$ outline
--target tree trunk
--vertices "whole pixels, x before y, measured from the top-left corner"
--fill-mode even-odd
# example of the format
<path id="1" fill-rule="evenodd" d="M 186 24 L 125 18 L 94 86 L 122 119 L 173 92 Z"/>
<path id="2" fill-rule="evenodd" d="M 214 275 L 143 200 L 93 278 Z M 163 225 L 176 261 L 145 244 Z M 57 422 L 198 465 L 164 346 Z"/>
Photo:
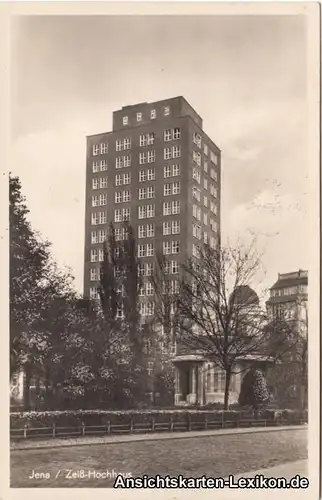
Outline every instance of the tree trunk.
<path id="1" fill-rule="evenodd" d="M 30 388 L 31 372 L 31 368 L 29 364 L 26 364 L 24 368 L 24 377 L 23 398 L 23 403 L 24 411 L 29 411 L 30 407 Z"/>
<path id="2" fill-rule="evenodd" d="M 226 370 L 225 388 L 224 397 L 224 410 L 228 410 L 229 408 L 229 393 L 231 377 L 231 372 L 230 370 Z"/>

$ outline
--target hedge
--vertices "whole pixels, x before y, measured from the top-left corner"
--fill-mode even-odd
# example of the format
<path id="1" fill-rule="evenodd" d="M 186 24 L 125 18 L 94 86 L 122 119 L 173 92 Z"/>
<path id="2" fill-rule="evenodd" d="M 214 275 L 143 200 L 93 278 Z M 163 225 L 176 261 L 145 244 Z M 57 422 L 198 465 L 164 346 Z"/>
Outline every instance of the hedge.
<path id="1" fill-rule="evenodd" d="M 291 410 L 287 409 L 281 410 L 268 409 L 259 411 L 254 418 L 252 410 L 213 410 L 189 409 L 157 410 L 148 410 L 109 411 L 103 410 L 86 410 L 50 411 L 38 412 L 34 411 L 28 412 L 14 412 L 10 414 L 10 427 L 13 429 L 20 429 L 26 426 L 29 428 L 50 427 L 54 424 L 57 426 L 78 426 L 83 424 L 90 426 L 113 424 L 129 424 L 131 421 L 135 423 L 143 423 L 151 421 L 153 418 L 156 423 L 169 422 L 170 418 L 175 422 L 186 422 L 189 418 L 192 422 L 207 418 L 210 421 L 225 421 L 236 422 L 240 420 L 257 418 L 262 420 L 278 422 L 283 421 L 289 423 L 307 423 L 308 415 L 307 410 Z"/>

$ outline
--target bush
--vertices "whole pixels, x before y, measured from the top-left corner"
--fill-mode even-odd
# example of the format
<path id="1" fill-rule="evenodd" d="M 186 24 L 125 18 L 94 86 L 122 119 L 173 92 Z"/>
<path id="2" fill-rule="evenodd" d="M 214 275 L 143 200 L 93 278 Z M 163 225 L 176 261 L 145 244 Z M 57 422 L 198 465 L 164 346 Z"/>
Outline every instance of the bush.
<path id="1" fill-rule="evenodd" d="M 242 382 L 241 389 L 239 396 L 239 403 L 242 407 L 249 406 L 256 410 L 262 406 L 269 404 L 269 394 L 266 380 L 263 374 L 260 370 L 256 369 L 254 370 L 252 369 L 246 373 Z"/>

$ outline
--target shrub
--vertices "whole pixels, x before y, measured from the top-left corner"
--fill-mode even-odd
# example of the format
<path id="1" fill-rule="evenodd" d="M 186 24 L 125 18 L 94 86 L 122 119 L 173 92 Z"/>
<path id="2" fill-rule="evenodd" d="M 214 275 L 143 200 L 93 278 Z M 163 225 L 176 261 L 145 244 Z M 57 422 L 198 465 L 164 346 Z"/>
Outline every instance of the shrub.
<path id="1" fill-rule="evenodd" d="M 253 408 L 253 409 L 257 409 L 264 405 L 268 404 L 269 400 L 269 394 L 267 386 L 267 383 L 263 374 L 260 370 L 256 369 L 247 372 L 243 380 L 239 397 L 239 404 L 244 407 L 245 406 L 249 406 Z"/>

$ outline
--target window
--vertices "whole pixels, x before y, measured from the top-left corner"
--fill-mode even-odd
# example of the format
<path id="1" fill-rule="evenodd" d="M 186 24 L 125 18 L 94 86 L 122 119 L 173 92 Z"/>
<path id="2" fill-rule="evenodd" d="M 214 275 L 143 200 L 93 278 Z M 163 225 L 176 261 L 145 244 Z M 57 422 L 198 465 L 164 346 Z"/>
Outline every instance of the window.
<path id="1" fill-rule="evenodd" d="M 153 133 L 148 133 L 146 134 L 140 135 L 140 145 L 141 147 L 151 145 L 153 145 L 155 140 L 155 134 Z"/>
<path id="2" fill-rule="evenodd" d="M 178 241 L 172 241 L 171 249 L 172 253 L 172 254 L 176 254 L 180 252 L 180 242 Z"/>
<path id="3" fill-rule="evenodd" d="M 217 180 L 217 174 L 214 168 L 211 168 L 210 174 L 211 178 L 215 180 L 216 182 Z"/>
<path id="4" fill-rule="evenodd" d="M 172 194 L 172 187 L 171 187 L 172 185 L 168 183 L 169 184 L 164 184 L 164 196 L 167 196 Z"/>
<path id="5" fill-rule="evenodd" d="M 146 189 L 144 188 L 140 188 L 139 191 L 139 200 L 146 199 Z"/>
<path id="6" fill-rule="evenodd" d="M 164 185 L 164 196 L 180 194 L 180 182 L 172 182 L 174 183 L 169 183 Z"/>
<path id="7" fill-rule="evenodd" d="M 204 225 L 207 225 L 208 223 L 208 217 L 207 213 L 204 213 L 203 216 L 203 221 Z"/>
<path id="8" fill-rule="evenodd" d="M 139 265 L 138 263 L 138 276 L 145 276 L 145 265 L 140 263 Z"/>
<path id="9" fill-rule="evenodd" d="M 98 235 L 96 231 L 92 231 L 91 234 L 91 244 L 95 244 L 98 243 Z"/>
<path id="10" fill-rule="evenodd" d="M 155 235 L 155 229 L 154 224 L 148 224 L 147 227 L 147 237 L 154 237 Z"/>
<path id="11" fill-rule="evenodd" d="M 155 205 L 143 205 L 138 207 L 138 218 L 141 219 L 146 218 L 150 218 L 155 217 Z"/>
<path id="12" fill-rule="evenodd" d="M 171 271 L 169 271 L 173 274 L 178 274 L 179 270 L 179 266 L 178 261 L 171 261 Z"/>
<path id="13" fill-rule="evenodd" d="M 99 163 L 98 161 L 94 161 L 92 164 L 92 172 L 95 173 L 99 172 Z"/>
<path id="14" fill-rule="evenodd" d="M 171 165 L 167 165 L 169 166 L 165 166 L 164 169 L 164 178 L 172 177 L 171 176 L 172 170 Z"/>
<path id="15" fill-rule="evenodd" d="M 151 276 L 153 273 L 154 268 L 154 264 L 152 263 L 147 263 L 146 266 L 146 276 Z"/>
<path id="16" fill-rule="evenodd" d="M 167 241 L 164 241 L 163 244 L 163 255 L 167 255 L 171 254 L 171 242 Z"/>
<path id="17" fill-rule="evenodd" d="M 193 180 L 195 180 L 199 185 L 201 181 L 201 176 L 200 172 L 196 169 L 194 167 L 192 175 Z"/>
<path id="18" fill-rule="evenodd" d="M 100 230 L 98 233 L 99 243 L 103 243 L 107 238 L 107 234 L 106 230 Z"/>
<path id="19" fill-rule="evenodd" d="M 130 149 L 131 147 L 131 138 L 127 137 L 126 138 L 120 139 L 116 141 L 116 151 L 120 151 Z"/>
<path id="20" fill-rule="evenodd" d="M 145 182 L 147 179 L 147 171 L 143 170 L 140 170 L 139 173 L 139 182 Z"/>
<path id="21" fill-rule="evenodd" d="M 172 165 L 172 175 L 175 176 L 179 176 L 180 174 L 180 166 L 179 164 L 176 164 Z"/>
<path id="22" fill-rule="evenodd" d="M 218 226 L 217 228 L 217 223 L 214 219 L 210 218 L 210 226 L 212 231 L 217 232 Z"/>
<path id="23" fill-rule="evenodd" d="M 139 225 L 138 228 L 138 238 L 145 238 L 146 236 L 146 226 L 142 225 Z"/>
<path id="24" fill-rule="evenodd" d="M 193 224 L 193 236 L 198 239 L 200 240 L 201 238 L 201 226 L 196 224 Z"/>
<path id="25" fill-rule="evenodd" d="M 155 187 L 153 186 L 151 186 L 147 188 L 147 199 L 151 199 L 155 197 Z"/>
<path id="26" fill-rule="evenodd" d="M 178 221 L 174 220 L 176 221 L 172 221 L 172 234 L 179 234 L 180 232 L 180 221 Z"/>
<path id="27" fill-rule="evenodd" d="M 170 235 L 171 233 L 171 223 L 170 221 L 168 222 L 163 222 L 163 235 Z"/>
<path id="28" fill-rule="evenodd" d="M 193 217 L 197 219 L 199 222 L 201 219 L 201 210 L 198 206 L 194 204 L 193 207 Z"/>
<path id="29" fill-rule="evenodd" d="M 97 225 L 99 220 L 98 215 L 98 214 L 94 212 L 93 214 L 92 212 L 91 220 L 91 224 L 93 225 Z"/>
<path id="30" fill-rule="evenodd" d="M 114 222 L 122 222 L 122 209 L 116 209 L 114 212 Z"/>
<path id="31" fill-rule="evenodd" d="M 94 178 L 93 180 L 92 178 L 92 189 L 95 190 L 99 188 L 99 182 L 98 178 Z"/>
<path id="32" fill-rule="evenodd" d="M 93 144 L 92 151 L 93 156 L 95 156 L 99 155 L 100 148 L 99 144 L 95 144 L 94 146 Z"/>
<path id="33" fill-rule="evenodd" d="M 164 109 L 164 116 L 168 116 L 170 113 L 170 108 L 169 106 L 165 106 Z"/>
<path id="34" fill-rule="evenodd" d="M 130 208 L 123 208 L 122 211 L 123 221 L 130 221 Z"/>
<path id="35" fill-rule="evenodd" d="M 208 244 L 208 233 L 204 232 L 203 236 L 204 240 L 204 244 Z"/>
<path id="36" fill-rule="evenodd" d="M 194 257 L 199 258 L 200 254 L 200 249 L 198 245 L 194 244 L 192 246 L 192 253 Z"/>
<path id="37" fill-rule="evenodd" d="M 123 198 L 122 197 L 122 191 L 117 191 L 119 192 L 115 192 L 115 203 L 121 203 Z"/>
<path id="38" fill-rule="evenodd" d="M 206 179 L 204 179 L 204 189 L 207 190 L 208 188 L 208 180 Z"/>
<path id="39" fill-rule="evenodd" d="M 193 160 L 199 167 L 201 164 L 201 154 L 199 152 L 193 151 Z"/>
<path id="40" fill-rule="evenodd" d="M 180 146 L 174 146 L 171 148 L 164 148 L 164 159 L 168 159 L 177 158 L 181 156 L 181 150 Z"/>
<path id="41" fill-rule="evenodd" d="M 108 166 L 107 161 L 108 160 L 101 160 L 100 163 L 100 171 L 106 171 Z"/>
<path id="42" fill-rule="evenodd" d="M 128 116 L 124 116 L 123 119 L 123 125 L 128 125 Z"/>
<path id="43" fill-rule="evenodd" d="M 206 161 L 204 161 L 204 172 L 207 173 L 208 173 L 208 162 Z"/>
<path id="44" fill-rule="evenodd" d="M 100 154 L 107 154 L 108 152 L 108 144 L 106 143 L 101 143 L 100 146 Z"/>
<path id="45" fill-rule="evenodd" d="M 154 255 L 154 244 L 152 243 L 148 243 L 147 246 L 147 257 L 153 257 Z"/>
<path id="46" fill-rule="evenodd" d="M 210 209 L 212 213 L 217 214 L 217 207 L 215 203 L 214 202 L 210 202 Z"/>
<path id="47" fill-rule="evenodd" d="M 98 258 L 99 262 L 103 262 L 104 260 L 104 249 L 99 249 L 99 251 Z"/>
<path id="48" fill-rule="evenodd" d="M 137 113 L 136 118 L 137 116 L 137 120 L 138 122 L 142 121 L 142 113 L 138 112 L 140 113 Z"/>
<path id="49" fill-rule="evenodd" d="M 139 244 L 138 247 L 138 256 L 139 258 L 147 256 L 146 255 L 146 246 L 144 245 Z"/>
<path id="50" fill-rule="evenodd" d="M 97 262 L 98 260 L 98 250 L 96 249 L 91 249 L 91 262 Z"/>
<path id="51" fill-rule="evenodd" d="M 164 202 L 163 205 L 163 214 L 164 216 L 171 215 L 172 211 L 171 213 L 171 202 Z"/>
<path id="52" fill-rule="evenodd" d="M 95 207 L 99 205 L 99 197 L 97 196 L 92 196 L 92 207 Z"/>
<path id="53" fill-rule="evenodd" d="M 198 199 L 196 200 L 200 201 L 201 195 L 201 194 L 200 190 L 194 187 L 193 186 L 192 191 L 193 198 Z"/>
<path id="54" fill-rule="evenodd" d="M 147 177 L 148 181 L 152 181 L 155 180 L 155 169 L 148 169 L 147 172 Z"/>
<path id="55" fill-rule="evenodd" d="M 105 212 L 99 212 L 98 215 L 98 223 L 101 224 L 106 224 L 107 222 L 107 213 Z"/>
<path id="56" fill-rule="evenodd" d="M 130 184 L 131 180 L 131 174 L 127 172 L 128 173 L 124 173 L 122 177 L 121 175 L 121 184 L 125 184 L 124 185 Z"/>
<path id="57" fill-rule="evenodd" d="M 123 202 L 129 202 L 131 199 L 131 195 L 130 191 L 126 190 L 124 191 L 123 192 Z"/>
<path id="58" fill-rule="evenodd" d="M 210 246 L 211 248 L 215 248 L 216 246 L 216 240 L 212 235 L 210 238 Z"/>
<path id="59" fill-rule="evenodd" d="M 206 207 L 208 207 L 208 200 L 207 196 L 204 196 L 204 200 L 203 200 L 205 208 Z"/>
<path id="60" fill-rule="evenodd" d="M 180 139 L 181 133 L 180 128 L 174 128 L 170 129 L 165 129 L 164 132 L 164 141 L 167 142 Z"/>
<path id="61" fill-rule="evenodd" d="M 140 153 L 139 156 L 139 162 L 140 164 L 151 163 L 155 162 L 156 157 L 156 153 L 155 150 L 151 150 L 149 151 Z"/>
<path id="62" fill-rule="evenodd" d="M 107 195 L 105 194 L 101 194 L 99 198 L 99 205 L 102 206 L 106 205 L 107 203 Z"/>
<path id="63" fill-rule="evenodd" d="M 207 155 L 208 155 L 208 147 L 205 143 L 204 145 L 204 154 Z"/>
<path id="64" fill-rule="evenodd" d="M 172 294 L 178 294 L 179 292 L 179 282 L 176 280 L 172 280 L 170 283 L 170 288 L 169 293 Z"/>
<path id="65" fill-rule="evenodd" d="M 108 188 L 107 187 L 107 177 L 102 177 L 100 178 L 99 179 L 99 185 L 100 189 Z"/>
<path id="66" fill-rule="evenodd" d="M 210 192 L 213 197 L 217 198 L 217 189 L 214 185 L 210 185 Z"/>
<path id="67" fill-rule="evenodd" d="M 154 289 L 152 283 L 148 283 L 150 282 L 146 283 L 145 292 L 147 296 L 152 296 L 154 293 Z"/>
<path id="68" fill-rule="evenodd" d="M 176 201 L 172 201 L 172 213 L 173 215 L 180 214 L 180 201 L 178 200 L 174 200 Z"/>
<path id="69" fill-rule="evenodd" d="M 194 133 L 193 136 L 193 141 L 200 149 L 201 147 L 201 142 L 202 138 L 201 137 L 198 133 Z"/>
<path id="70" fill-rule="evenodd" d="M 96 281 L 100 279 L 99 274 L 99 268 L 91 268 L 90 271 L 90 281 Z"/>
<path id="71" fill-rule="evenodd" d="M 96 287 L 91 287 L 90 290 L 90 298 L 94 300 L 98 299 L 98 291 Z"/>
<path id="72" fill-rule="evenodd" d="M 123 175 L 119 174 L 115 176 L 115 186 L 120 186 L 122 183 L 122 176 Z"/>
<path id="73" fill-rule="evenodd" d="M 156 110 L 154 109 L 153 108 L 150 112 L 150 117 L 151 119 L 155 119 L 156 117 Z"/>
<path id="74" fill-rule="evenodd" d="M 210 158 L 212 163 L 217 166 L 218 164 L 218 157 L 215 153 L 211 152 L 210 153 Z"/>

